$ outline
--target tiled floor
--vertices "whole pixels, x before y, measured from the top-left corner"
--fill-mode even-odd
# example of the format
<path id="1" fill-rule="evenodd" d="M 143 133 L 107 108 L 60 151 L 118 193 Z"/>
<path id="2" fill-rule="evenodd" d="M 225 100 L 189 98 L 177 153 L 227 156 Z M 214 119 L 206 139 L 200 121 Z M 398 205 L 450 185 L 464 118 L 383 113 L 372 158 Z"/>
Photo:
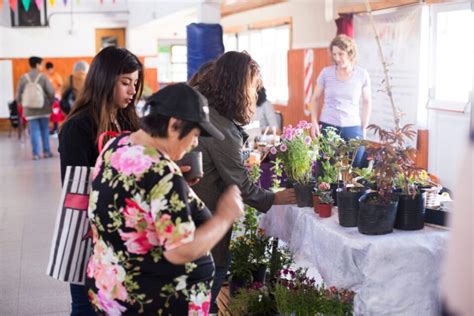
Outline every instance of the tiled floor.
<path id="1" fill-rule="evenodd" d="M 70 306 L 69 289 L 67 284 L 54 280 L 45 274 L 56 213 L 61 187 L 60 183 L 59 160 L 57 152 L 57 138 L 50 138 L 55 158 L 32 161 L 30 144 L 28 138 L 21 143 L 14 134 L 10 139 L 7 133 L 0 133 L 0 316 L 29 315 L 69 315 Z"/>

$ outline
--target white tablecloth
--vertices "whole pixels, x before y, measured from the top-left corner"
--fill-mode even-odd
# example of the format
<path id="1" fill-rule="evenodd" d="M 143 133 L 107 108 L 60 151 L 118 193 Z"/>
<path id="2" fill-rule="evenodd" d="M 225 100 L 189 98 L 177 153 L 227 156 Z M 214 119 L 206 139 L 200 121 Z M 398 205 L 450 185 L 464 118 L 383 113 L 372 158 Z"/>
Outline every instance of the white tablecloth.
<path id="1" fill-rule="evenodd" d="M 418 231 L 405 231 L 395 230 L 391 234 L 375 236 L 362 235 L 354 228 L 346 228 L 338 225 L 337 208 L 333 208 L 333 215 L 329 218 L 321 218 L 310 208 L 299 208 L 293 204 L 282 206 L 273 206 L 261 220 L 260 225 L 268 235 L 276 237 L 288 243 L 293 253 L 314 265 L 321 275 L 326 285 L 351 289 L 357 293 L 354 302 L 354 312 L 358 315 L 437 315 L 439 310 L 439 285 L 441 261 L 449 231 L 440 228 L 428 227 Z"/>

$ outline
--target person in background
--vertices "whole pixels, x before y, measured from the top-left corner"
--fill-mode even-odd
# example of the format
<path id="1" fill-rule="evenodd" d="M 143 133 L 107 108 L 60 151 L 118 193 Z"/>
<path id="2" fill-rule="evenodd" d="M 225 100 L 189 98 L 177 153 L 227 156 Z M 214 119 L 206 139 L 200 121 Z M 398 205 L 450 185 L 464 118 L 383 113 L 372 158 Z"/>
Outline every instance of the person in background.
<path id="1" fill-rule="evenodd" d="M 142 93 L 144 79 L 143 74 L 143 66 L 137 57 L 126 49 L 113 47 L 106 47 L 93 58 L 90 70 L 86 77 L 83 90 L 79 95 L 69 115 L 59 131 L 59 148 L 61 168 L 61 178 L 63 181 L 67 166 L 84 166 L 93 167 L 98 157 L 98 139 L 102 132 L 109 131 L 136 131 L 139 127 L 139 120 L 134 106 Z M 81 315 L 96 315 L 90 304 L 88 294 L 84 285 L 70 284 L 72 316 Z"/>
<path id="2" fill-rule="evenodd" d="M 318 77 L 316 86 L 311 102 L 311 116 L 312 124 L 311 133 L 312 137 L 317 137 L 322 129 L 330 126 L 336 128 L 344 140 L 357 139 L 362 139 L 366 137 L 366 130 L 369 123 L 372 108 L 371 97 L 371 86 L 369 74 L 366 70 L 356 65 L 357 49 L 354 40 L 345 35 L 338 35 L 331 42 L 329 47 L 334 65 L 323 68 Z M 357 167 L 364 165 L 363 159 L 364 151 L 362 146 L 357 152 L 353 165 Z M 321 110 L 320 101 L 324 92 L 324 101 Z"/>
<path id="3" fill-rule="evenodd" d="M 54 90 L 49 80 L 41 73 L 42 69 L 42 58 L 34 56 L 29 58 L 30 71 L 21 77 L 17 86 L 16 101 L 23 106 L 23 115 L 28 122 L 28 125 L 32 147 L 33 159 L 37 161 L 40 157 L 40 141 L 42 144 L 44 158 L 49 158 L 53 156 L 51 152 L 49 140 L 49 119 L 51 112 L 51 108 L 54 98 Z"/>
<path id="4" fill-rule="evenodd" d="M 208 75 L 202 80 L 196 83 L 197 89 L 208 99 L 210 120 L 225 136 L 224 141 L 213 138 L 199 138 L 199 144 L 195 150 L 202 152 L 204 177 L 193 188 L 198 195 L 214 214 L 217 209 L 218 201 L 228 186 L 235 185 L 239 187 L 244 202 L 262 212 L 268 211 L 273 204 L 290 204 L 295 203 L 295 196 L 293 188 L 275 193 L 261 188 L 253 184 L 250 179 L 242 157 L 242 147 L 247 137 L 248 137 L 241 127 L 249 123 L 255 112 L 258 89 L 260 85 L 260 73 L 258 65 L 247 53 L 233 52 L 226 53 L 216 60 Z M 213 248 L 212 252 L 216 266 L 216 272 L 212 289 L 212 300 L 210 313 L 214 314 L 218 312 L 216 300 L 230 263 L 229 245 L 232 231 L 230 228 L 223 239 Z"/>
<path id="5" fill-rule="evenodd" d="M 71 110 L 73 104 L 79 94 L 82 90 L 84 85 L 85 80 L 89 67 L 88 63 L 84 61 L 79 61 L 74 64 L 72 73 L 69 77 L 64 89 L 62 93 L 60 105 L 63 112 L 69 114 Z"/>
<path id="6" fill-rule="evenodd" d="M 54 71 L 54 64 L 51 62 L 47 62 L 45 66 L 46 70 L 46 75 L 47 77 L 50 81 L 52 85 L 55 92 L 55 98 L 60 99 L 63 88 L 63 80 L 60 74 Z"/>
<path id="7" fill-rule="evenodd" d="M 280 128 L 274 108 L 271 102 L 267 100 L 266 91 L 265 87 L 261 87 L 258 91 L 257 105 L 255 119 L 260 122 L 260 129 L 265 130 L 268 126 L 270 132 L 280 133 Z"/>
<path id="8" fill-rule="evenodd" d="M 236 219 L 243 214 L 243 205 L 239 189 L 234 184 L 225 190 L 218 202 L 214 216 L 188 185 L 175 161 L 180 160 L 184 155 L 198 144 L 198 137 L 206 138 L 214 137 L 222 141 L 225 137 L 210 123 L 206 99 L 197 91 L 184 83 L 178 83 L 164 88 L 150 97 L 145 106 L 149 112 L 142 120 L 141 129 L 130 134 L 121 135 L 108 143 L 97 161 L 92 185 L 91 206 L 88 213 L 93 233 L 94 249 L 87 268 L 89 296 L 97 311 L 109 315 L 207 315 L 209 310 L 210 290 L 214 269 L 212 257 L 208 252 L 224 235 Z"/>

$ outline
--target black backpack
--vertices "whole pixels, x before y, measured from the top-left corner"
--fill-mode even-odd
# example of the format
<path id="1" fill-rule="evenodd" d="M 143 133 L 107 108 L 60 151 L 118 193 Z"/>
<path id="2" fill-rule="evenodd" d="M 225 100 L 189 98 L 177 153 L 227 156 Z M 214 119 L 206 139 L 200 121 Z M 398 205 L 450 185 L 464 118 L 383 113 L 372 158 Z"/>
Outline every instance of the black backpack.
<path id="1" fill-rule="evenodd" d="M 72 81 L 72 74 L 69 78 L 69 82 L 70 82 L 69 86 L 63 93 L 60 102 L 60 107 L 62 111 L 66 114 L 69 114 L 76 98 L 73 88 Z"/>

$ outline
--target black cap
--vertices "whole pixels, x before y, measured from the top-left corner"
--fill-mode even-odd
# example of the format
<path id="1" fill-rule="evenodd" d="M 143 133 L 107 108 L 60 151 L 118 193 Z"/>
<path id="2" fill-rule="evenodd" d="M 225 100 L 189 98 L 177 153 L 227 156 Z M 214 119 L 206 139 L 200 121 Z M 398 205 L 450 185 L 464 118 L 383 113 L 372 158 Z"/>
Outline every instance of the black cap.
<path id="1" fill-rule="evenodd" d="M 210 122 L 209 115 L 209 109 L 207 99 L 200 93 L 197 90 L 185 83 L 176 83 L 165 87 L 150 97 L 148 103 L 154 103 L 152 111 L 162 115 L 196 123 L 201 127 L 201 136 L 212 136 L 221 141 L 225 139 L 225 136 Z"/>

